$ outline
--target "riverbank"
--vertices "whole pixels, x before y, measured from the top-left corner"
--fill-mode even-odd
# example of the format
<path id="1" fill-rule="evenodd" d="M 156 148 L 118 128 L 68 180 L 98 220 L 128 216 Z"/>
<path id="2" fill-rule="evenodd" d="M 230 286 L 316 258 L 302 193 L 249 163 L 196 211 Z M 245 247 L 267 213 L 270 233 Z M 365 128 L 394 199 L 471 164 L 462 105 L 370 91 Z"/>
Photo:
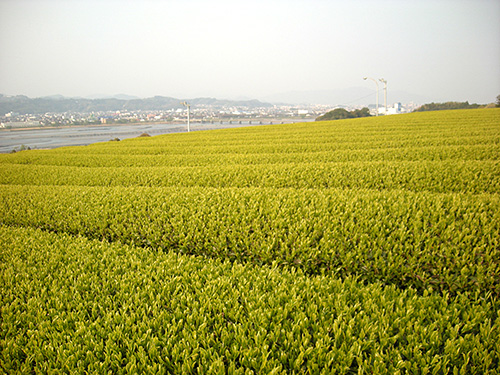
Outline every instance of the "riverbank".
<path id="1" fill-rule="evenodd" d="M 49 149 L 67 146 L 81 146 L 118 139 L 120 140 L 137 137 L 144 133 L 147 133 L 152 136 L 170 133 L 187 132 L 186 123 L 169 124 L 161 123 L 140 123 L 138 124 L 102 124 L 83 126 L 47 127 L 11 129 L 3 129 L 0 133 L 0 153 L 7 153 L 27 148 L 34 149 Z M 268 125 L 269 124 L 229 123 L 220 124 L 204 123 L 192 123 L 190 127 L 190 131 L 211 130 L 252 126 Z"/>

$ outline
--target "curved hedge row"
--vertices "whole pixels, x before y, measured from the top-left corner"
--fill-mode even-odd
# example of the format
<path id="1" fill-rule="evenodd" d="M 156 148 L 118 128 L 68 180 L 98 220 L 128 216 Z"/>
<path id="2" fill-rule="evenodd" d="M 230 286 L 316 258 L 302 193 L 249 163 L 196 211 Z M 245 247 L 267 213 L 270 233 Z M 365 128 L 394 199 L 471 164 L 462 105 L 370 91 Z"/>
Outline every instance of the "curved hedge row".
<path id="1" fill-rule="evenodd" d="M 0 368 L 7 373 L 49 373 L 53 372 L 134 374 L 186 374 L 190 373 L 221 374 L 375 373 L 380 374 L 411 373 L 496 373 L 499 363 L 498 303 L 464 296 L 451 297 L 432 294 L 417 295 L 415 291 L 386 287 L 379 283 L 364 285 L 349 277 L 342 281 L 325 276 L 308 277 L 300 271 L 274 267 L 257 267 L 218 260 L 165 253 L 153 253 L 146 249 L 42 232 L 38 230 L 0 227 L 0 282 L 1 311 L 0 318 Z"/>
<path id="2" fill-rule="evenodd" d="M 500 197 L 496 195 L 479 195 L 415 193 L 400 191 L 321 190 L 206 188 L 127 188 L 43 186 L 3 186 L 0 198 L 0 209 L 5 215 L 0 221 L 6 225 L 30 227 L 167 250 L 174 249 L 180 253 L 211 256 L 261 264 L 279 263 L 299 267 L 311 274 L 325 272 L 338 276 L 357 275 L 365 281 L 379 281 L 422 290 L 429 288 L 447 292 L 472 291 L 490 292 L 500 296 L 500 253 L 497 248 L 500 241 Z"/>
<path id="3" fill-rule="evenodd" d="M 150 186 L 215 187 L 219 188 L 232 187 L 242 187 L 314 189 L 331 188 L 366 189 L 403 189 L 413 191 L 480 193 L 495 193 L 500 191 L 500 161 L 450 161 L 381 162 L 357 162 L 327 163 L 244 165 L 189 167 L 141 167 L 119 168 L 114 167 L 86 168 L 59 166 L 39 166 L 3 164 L 0 184 L 59 185 L 102 186 Z"/>
<path id="4" fill-rule="evenodd" d="M 0 157 L 0 372 L 34 373 L 313 373 L 495 373 L 499 367 L 500 193 L 500 108 L 422 113 L 319 123 L 251 127 L 219 131 L 175 134 L 53 150 L 33 150 Z"/>

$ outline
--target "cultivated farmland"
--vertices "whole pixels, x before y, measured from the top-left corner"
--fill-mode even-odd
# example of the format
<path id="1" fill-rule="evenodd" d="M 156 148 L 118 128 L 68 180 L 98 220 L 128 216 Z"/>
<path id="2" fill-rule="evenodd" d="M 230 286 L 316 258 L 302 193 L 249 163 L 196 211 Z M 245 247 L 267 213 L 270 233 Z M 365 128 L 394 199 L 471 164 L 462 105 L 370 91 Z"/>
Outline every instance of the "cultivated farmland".
<path id="1" fill-rule="evenodd" d="M 33 150 L 0 156 L 0 195 L 1 369 L 8 373 L 52 372 L 245 374 L 250 373 L 411 373 L 495 373 L 500 365 L 500 302 L 500 109 L 482 109 L 416 113 L 403 115 L 177 134 L 50 150 Z"/>

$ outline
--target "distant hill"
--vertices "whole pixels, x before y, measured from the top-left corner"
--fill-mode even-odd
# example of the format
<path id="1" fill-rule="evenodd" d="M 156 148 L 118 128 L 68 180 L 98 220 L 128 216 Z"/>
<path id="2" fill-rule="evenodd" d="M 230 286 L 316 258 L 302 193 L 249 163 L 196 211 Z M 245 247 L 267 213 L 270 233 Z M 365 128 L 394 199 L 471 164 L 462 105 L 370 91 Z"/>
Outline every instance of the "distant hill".
<path id="1" fill-rule="evenodd" d="M 106 95 L 102 94 L 94 94 L 84 97 L 87 99 L 108 99 L 112 98 L 116 99 L 125 100 L 140 99 L 139 97 L 125 94 Z"/>
<path id="2" fill-rule="evenodd" d="M 180 108 L 182 107 L 181 101 L 185 100 L 171 97 L 158 96 L 142 99 L 138 98 L 134 99 L 106 98 L 95 99 L 77 98 L 68 98 L 57 95 L 48 97 L 32 98 L 23 95 L 11 96 L 0 95 L 0 116 L 10 112 L 15 112 L 21 114 L 37 114 L 51 112 L 59 113 L 70 112 L 81 112 L 81 113 L 130 110 L 164 110 Z M 261 102 L 257 100 L 245 100 L 241 101 L 221 100 L 214 98 L 196 98 L 187 100 L 193 106 L 200 105 L 225 106 L 250 107 L 268 107 L 273 105 L 267 103 Z"/>

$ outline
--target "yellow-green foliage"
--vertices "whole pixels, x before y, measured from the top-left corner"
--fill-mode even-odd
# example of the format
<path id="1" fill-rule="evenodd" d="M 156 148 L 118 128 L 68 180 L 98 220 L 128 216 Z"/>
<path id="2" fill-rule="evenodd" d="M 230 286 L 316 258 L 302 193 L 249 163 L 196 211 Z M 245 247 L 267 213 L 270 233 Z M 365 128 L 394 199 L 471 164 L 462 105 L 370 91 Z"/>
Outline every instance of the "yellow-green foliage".
<path id="1" fill-rule="evenodd" d="M 123 187 L 14 186 L 3 186 L 3 194 L 0 198 L 0 208 L 5 215 L 1 220 L 6 225 L 30 227 L 153 248 L 158 251 L 171 249 L 184 254 L 204 255 L 260 264 L 276 263 L 300 267 L 310 274 L 327 273 L 336 276 L 357 275 L 368 281 L 379 280 L 404 287 L 411 286 L 420 290 L 431 288 L 455 293 L 461 291 L 491 292 L 499 296 L 500 255 L 498 248 L 500 225 L 500 200 L 497 194 L 444 194 L 387 190 L 315 189 L 168 187 L 163 188 Z"/>
<path id="2" fill-rule="evenodd" d="M 0 259 L 1 305 L 0 370 L 23 373 L 52 371 L 114 373 L 370 373 L 494 373 L 499 366 L 500 226 L 500 109 L 416 113 L 406 115 L 177 134 L 42 151 L 35 150 L 0 156 Z"/>
<path id="3" fill-rule="evenodd" d="M 499 336 L 496 315 L 499 307 L 497 301 L 465 296 L 449 297 L 426 292 L 420 295 L 413 289 L 403 290 L 378 283 L 364 285 L 349 277 L 342 280 L 325 276 L 307 276 L 299 270 L 271 266 L 255 267 L 214 259 L 178 255 L 173 252 L 155 254 L 146 249 L 30 229 L 0 227 L 1 260 L 1 367 L 7 373 L 49 373 L 57 369 L 65 373 L 114 373 L 119 374 L 150 373 L 202 374 L 285 373 L 417 373 L 457 371 L 461 373 L 495 373 L 498 362 Z"/>

